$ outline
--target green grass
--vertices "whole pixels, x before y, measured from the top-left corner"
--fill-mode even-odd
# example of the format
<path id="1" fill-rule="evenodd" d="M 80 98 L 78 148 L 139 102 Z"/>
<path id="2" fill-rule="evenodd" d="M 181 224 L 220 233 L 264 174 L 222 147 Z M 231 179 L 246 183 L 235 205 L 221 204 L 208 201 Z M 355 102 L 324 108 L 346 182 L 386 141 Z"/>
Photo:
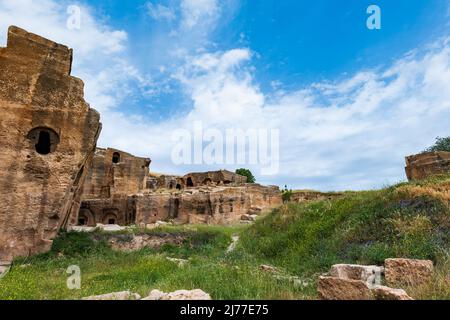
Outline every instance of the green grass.
<path id="1" fill-rule="evenodd" d="M 211 294 L 214 299 L 314 299 L 316 295 L 316 284 L 318 275 L 328 270 L 333 263 L 383 264 L 384 259 L 392 257 L 402 257 L 433 260 L 436 266 L 436 274 L 431 283 L 419 288 L 406 288 L 414 298 L 429 299 L 449 298 L 450 260 L 450 175 L 416 183 L 404 183 L 378 191 L 348 192 L 338 199 L 295 204 L 287 204 L 258 220 L 255 225 L 227 227 L 215 226 L 170 226 L 150 231 L 138 230 L 133 232 L 160 233 L 170 233 L 182 235 L 186 238 L 182 246 L 166 245 L 159 249 L 144 249 L 134 252 L 115 252 L 107 245 L 107 234 L 62 233 L 55 241 L 51 252 L 24 259 L 17 259 L 11 270 L 0 282 L 0 299 L 76 299 L 86 296 L 126 290 L 131 290 L 145 296 L 152 288 L 167 291 L 199 288 Z M 268 264 L 278 267 L 284 274 L 298 276 L 310 283 L 305 287 L 299 287 L 285 280 L 279 280 L 259 270 L 259 264 Z M 79 265 L 82 273 L 82 290 L 70 290 L 66 288 L 67 268 L 71 265 Z M 241 238 L 236 250 L 230 254 L 225 253 L 233 234 L 239 234 Z M 183 268 L 165 258 L 168 257 L 189 259 L 189 263 Z"/>

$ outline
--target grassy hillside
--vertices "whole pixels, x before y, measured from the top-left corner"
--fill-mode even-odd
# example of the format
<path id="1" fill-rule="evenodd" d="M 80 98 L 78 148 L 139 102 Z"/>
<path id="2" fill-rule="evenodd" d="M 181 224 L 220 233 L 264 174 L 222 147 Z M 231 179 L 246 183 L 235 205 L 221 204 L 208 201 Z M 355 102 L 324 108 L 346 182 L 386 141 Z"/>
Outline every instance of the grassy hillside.
<path id="1" fill-rule="evenodd" d="M 316 282 L 319 274 L 327 271 L 332 264 L 343 263 L 382 264 L 386 257 L 403 257 L 433 260 L 437 267 L 436 275 L 431 283 L 420 288 L 407 290 L 416 298 L 450 298 L 450 176 L 442 176 L 418 183 L 404 183 L 381 190 L 361 192 L 348 192 L 338 199 L 285 205 L 259 220 L 252 226 L 220 227 L 202 226 L 169 227 L 148 232 L 167 232 L 185 234 L 186 240 L 181 247 L 167 245 L 159 249 L 145 249 L 131 253 L 116 252 L 108 247 L 101 234 L 63 234 L 56 240 L 50 253 L 16 261 L 12 270 L 0 282 L 0 299 L 72 299 L 90 295 L 130 289 L 143 295 L 155 288 L 166 291 L 200 288 L 211 294 L 214 299 L 312 299 L 316 297 Z M 278 267 L 284 274 L 297 276 L 308 282 L 307 286 L 299 286 L 285 279 L 276 279 L 271 275 L 259 270 L 259 264 L 268 264 Z M 71 265 L 79 265 L 82 272 L 82 289 L 73 291 L 66 289 L 66 268 Z M 233 234 L 240 234 L 240 240 L 235 251 L 227 255 L 226 249 Z M 186 258 L 191 262 L 182 268 L 165 257 Z"/>

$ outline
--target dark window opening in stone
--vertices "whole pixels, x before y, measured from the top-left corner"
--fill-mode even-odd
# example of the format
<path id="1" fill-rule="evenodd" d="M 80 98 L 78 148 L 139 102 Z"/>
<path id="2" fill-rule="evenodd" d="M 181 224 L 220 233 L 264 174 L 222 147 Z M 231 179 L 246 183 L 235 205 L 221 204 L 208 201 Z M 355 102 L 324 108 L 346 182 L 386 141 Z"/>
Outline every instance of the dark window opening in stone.
<path id="1" fill-rule="evenodd" d="M 50 153 L 51 142 L 50 141 L 50 135 L 48 132 L 42 131 L 39 134 L 38 142 L 35 146 L 36 150 L 39 154 L 46 155 Z"/>
<path id="2" fill-rule="evenodd" d="M 82 226 L 86 225 L 86 220 L 84 218 L 80 218 L 78 222 L 78 225 Z"/>
<path id="3" fill-rule="evenodd" d="M 42 127 L 32 129 L 28 134 L 27 137 L 30 140 L 34 147 L 36 152 L 42 155 L 47 155 L 55 151 L 56 147 L 59 142 L 59 137 L 56 132 L 51 129 Z"/>
<path id="4" fill-rule="evenodd" d="M 173 189 L 173 184 L 171 182 L 169 185 L 169 189 Z"/>
<path id="5" fill-rule="evenodd" d="M 228 185 L 232 183 L 231 181 L 227 180 L 225 180 L 224 183 L 226 185 Z"/>
<path id="6" fill-rule="evenodd" d="M 112 162 L 116 164 L 120 162 L 120 154 L 117 152 L 116 151 L 113 155 L 112 160 Z"/>
<path id="7" fill-rule="evenodd" d="M 182 185 L 178 184 L 176 185 L 176 189 L 181 190 L 181 186 Z"/>
<path id="8" fill-rule="evenodd" d="M 188 178 L 186 183 L 187 187 L 194 187 L 194 184 L 191 177 Z"/>
<path id="9" fill-rule="evenodd" d="M 108 222 L 108 224 L 112 225 L 115 224 L 115 219 L 109 219 Z"/>

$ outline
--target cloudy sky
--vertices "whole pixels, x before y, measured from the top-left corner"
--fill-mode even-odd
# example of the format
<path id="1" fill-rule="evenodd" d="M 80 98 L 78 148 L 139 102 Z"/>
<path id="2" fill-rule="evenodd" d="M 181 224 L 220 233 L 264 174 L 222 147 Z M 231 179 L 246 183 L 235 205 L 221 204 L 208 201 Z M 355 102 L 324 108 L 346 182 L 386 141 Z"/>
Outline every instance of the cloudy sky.
<path id="1" fill-rule="evenodd" d="M 119 148 L 137 155 L 152 157 L 152 171 L 180 174 L 192 171 L 226 168 L 250 167 L 261 183 L 300 188 L 333 190 L 377 188 L 404 180 L 404 156 L 421 151 L 433 143 L 436 136 L 450 136 L 450 0 L 315 0 L 258 1 L 230 0 L 65 1 L 0 0 L 0 45 L 5 46 L 8 25 L 16 25 L 74 48 L 74 64 L 72 74 L 85 80 L 85 99 L 100 112 L 103 125 L 99 146 Z M 201 123 L 204 129 L 214 129 L 224 133 L 229 129 L 279 130 L 279 171 L 273 174 L 262 173 L 261 163 L 248 165 L 211 163 L 177 165 L 171 157 L 175 146 L 174 131 L 194 132 L 194 123 Z M 381 30 L 370 30 L 366 27 L 367 7 L 375 3 L 381 8 Z M 80 9 L 80 24 L 74 24 L 74 6 Z"/>

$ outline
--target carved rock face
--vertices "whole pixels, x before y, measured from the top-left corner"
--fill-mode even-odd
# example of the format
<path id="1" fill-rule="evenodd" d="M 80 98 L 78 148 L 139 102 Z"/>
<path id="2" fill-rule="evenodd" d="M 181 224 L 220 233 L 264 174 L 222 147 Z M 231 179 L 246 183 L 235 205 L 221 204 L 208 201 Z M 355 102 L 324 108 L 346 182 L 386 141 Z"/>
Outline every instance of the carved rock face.
<path id="1" fill-rule="evenodd" d="M 420 180 L 426 178 L 430 176 L 439 174 L 450 173 L 450 152 L 427 152 L 429 153 L 424 153 L 406 157 L 406 167 L 405 169 L 408 180 Z"/>
<path id="2" fill-rule="evenodd" d="M 86 103 L 83 97 L 83 83 L 80 79 L 70 76 L 72 57 L 71 49 L 15 27 L 10 27 L 8 31 L 8 43 L 6 48 L 0 48 L 0 203 L 0 260 L 10 260 L 15 257 L 47 251 L 60 227 L 66 224 L 70 212 L 78 210 L 80 189 L 90 164 L 100 130 L 99 114 Z"/>

